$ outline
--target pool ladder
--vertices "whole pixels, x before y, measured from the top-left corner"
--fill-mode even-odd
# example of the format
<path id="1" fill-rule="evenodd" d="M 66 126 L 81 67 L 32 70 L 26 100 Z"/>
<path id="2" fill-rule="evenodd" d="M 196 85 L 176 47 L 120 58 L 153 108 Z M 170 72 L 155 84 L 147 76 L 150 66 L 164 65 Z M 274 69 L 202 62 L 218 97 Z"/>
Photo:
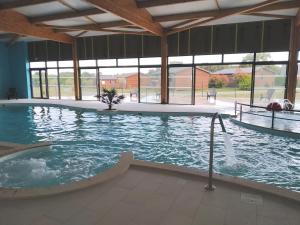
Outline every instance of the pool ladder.
<path id="1" fill-rule="evenodd" d="M 214 142 L 214 133 L 215 121 L 218 117 L 219 121 L 220 126 L 221 124 L 222 131 L 226 133 L 226 130 L 221 116 L 219 113 L 215 113 L 212 118 L 211 124 L 210 137 L 210 145 L 209 162 L 209 170 L 208 183 L 205 187 L 206 190 L 209 191 L 213 191 L 216 187 L 212 184 L 213 174 L 213 160 Z"/>

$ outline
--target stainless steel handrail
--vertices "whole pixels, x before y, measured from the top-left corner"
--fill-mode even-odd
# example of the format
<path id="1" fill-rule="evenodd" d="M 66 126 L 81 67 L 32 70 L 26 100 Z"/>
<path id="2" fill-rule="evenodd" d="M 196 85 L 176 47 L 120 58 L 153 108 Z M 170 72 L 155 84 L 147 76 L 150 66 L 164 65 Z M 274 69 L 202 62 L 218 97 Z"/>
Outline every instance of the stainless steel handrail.
<path id="1" fill-rule="evenodd" d="M 215 113 L 212 118 L 211 124 L 210 139 L 210 146 L 209 163 L 209 172 L 208 183 L 205 187 L 206 190 L 209 191 L 213 191 L 215 188 L 212 183 L 213 175 L 213 160 L 214 142 L 214 127 L 216 118 L 218 118 L 222 129 L 222 131 L 226 133 L 226 130 L 221 116 L 219 113 Z"/>
<path id="2" fill-rule="evenodd" d="M 248 112 L 244 112 L 243 110 L 243 106 L 246 106 L 251 108 L 255 108 L 267 110 L 267 107 L 258 106 L 252 105 L 247 104 L 239 103 L 235 101 L 235 108 L 234 106 L 235 112 L 235 117 L 238 117 L 238 105 L 240 106 L 239 109 L 239 119 L 242 123 L 242 119 L 243 113 L 251 114 L 256 115 L 262 117 L 270 117 L 271 119 L 271 124 L 270 128 L 273 129 L 274 129 L 275 123 L 275 119 L 279 119 L 293 121 L 300 121 L 300 120 L 295 119 L 291 119 L 279 117 L 276 117 L 276 110 L 270 110 L 272 114 L 271 116 L 261 115 Z M 281 112 L 298 113 L 300 113 L 300 110 L 296 110 L 292 109 L 290 110 L 281 110 Z"/>

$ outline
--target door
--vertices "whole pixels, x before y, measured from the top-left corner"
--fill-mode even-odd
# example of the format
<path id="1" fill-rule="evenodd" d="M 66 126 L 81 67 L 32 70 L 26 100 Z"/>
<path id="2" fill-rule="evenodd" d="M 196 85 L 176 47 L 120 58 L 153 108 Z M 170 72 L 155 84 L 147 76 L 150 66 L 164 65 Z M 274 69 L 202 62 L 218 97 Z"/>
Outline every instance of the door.
<path id="1" fill-rule="evenodd" d="M 40 98 L 47 99 L 49 98 L 48 91 L 48 84 L 46 70 L 44 69 L 34 69 L 36 70 L 31 70 L 32 91 L 32 94 L 33 98 Z"/>

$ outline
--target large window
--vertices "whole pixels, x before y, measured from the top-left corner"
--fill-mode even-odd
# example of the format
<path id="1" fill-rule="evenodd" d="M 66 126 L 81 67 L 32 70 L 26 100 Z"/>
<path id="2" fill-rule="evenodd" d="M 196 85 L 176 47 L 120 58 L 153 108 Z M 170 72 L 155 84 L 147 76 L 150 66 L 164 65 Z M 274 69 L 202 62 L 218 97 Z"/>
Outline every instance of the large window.
<path id="1" fill-rule="evenodd" d="M 32 90 L 32 94 L 33 98 L 41 98 L 40 85 L 40 81 L 39 70 L 31 70 L 31 76 Z"/>
<path id="2" fill-rule="evenodd" d="M 252 64 L 243 64 L 241 65 L 215 65 L 197 66 L 195 69 L 195 103 L 198 104 L 217 103 L 215 104 L 226 106 L 232 106 L 234 101 L 250 104 L 251 89 L 252 69 Z"/>
<path id="3" fill-rule="evenodd" d="M 97 69 L 80 69 L 80 76 L 81 92 L 82 100 L 97 100 L 97 99 L 96 95 L 98 94 L 97 87 Z"/>
<path id="4" fill-rule="evenodd" d="M 74 84 L 74 72 L 73 68 L 68 68 L 66 69 L 59 69 L 59 77 L 60 89 L 61 99 L 75 99 Z"/>
<path id="5" fill-rule="evenodd" d="M 300 54 L 298 60 L 299 60 L 298 64 L 298 68 L 297 81 L 296 91 L 295 102 L 295 108 L 300 109 Z"/>
<path id="6" fill-rule="evenodd" d="M 168 57 L 168 99 L 170 104 L 214 104 L 226 106 L 232 106 L 234 101 L 264 105 L 271 101 L 284 99 L 286 94 L 286 84 L 288 52 L 261 52 L 257 53 L 223 54 Z M 119 94 L 125 95 L 125 102 L 161 103 L 161 56 L 152 58 L 95 59 L 79 61 L 80 94 L 83 100 L 97 100 L 95 96 L 101 93 L 103 88 L 116 88 Z M 33 97 L 40 98 L 63 99 L 74 99 L 74 75 L 73 60 L 65 61 L 30 62 Z M 298 71 L 298 81 L 296 92 L 296 106 L 300 105 L 300 72 Z"/>
<path id="7" fill-rule="evenodd" d="M 285 97 L 285 90 L 286 78 L 287 66 L 284 64 L 270 64 L 268 65 L 256 65 L 255 71 L 255 75 L 254 98 L 254 104 L 258 105 L 262 105 L 264 106 L 271 101 L 278 100 L 283 100 Z"/>
<path id="8" fill-rule="evenodd" d="M 193 80 L 193 67 L 170 67 L 169 70 L 169 103 L 174 104 L 192 104 L 192 100 Z"/>
<path id="9" fill-rule="evenodd" d="M 118 92 L 119 94 L 123 94 L 125 97 L 125 102 L 138 102 L 138 68 L 136 67 L 113 67 L 111 68 L 101 68 L 99 69 L 100 79 L 99 86 L 100 92 L 101 92 L 103 88 L 109 89 L 110 88 L 115 88 Z"/>
<path id="10" fill-rule="evenodd" d="M 48 69 L 47 72 L 48 78 L 48 82 L 49 98 L 52 99 L 59 99 L 59 92 L 58 75 L 58 69 Z"/>
<path id="11" fill-rule="evenodd" d="M 140 102 L 147 103 L 160 103 L 161 101 L 161 68 L 159 67 L 155 67 L 153 68 L 141 68 L 140 71 Z"/>

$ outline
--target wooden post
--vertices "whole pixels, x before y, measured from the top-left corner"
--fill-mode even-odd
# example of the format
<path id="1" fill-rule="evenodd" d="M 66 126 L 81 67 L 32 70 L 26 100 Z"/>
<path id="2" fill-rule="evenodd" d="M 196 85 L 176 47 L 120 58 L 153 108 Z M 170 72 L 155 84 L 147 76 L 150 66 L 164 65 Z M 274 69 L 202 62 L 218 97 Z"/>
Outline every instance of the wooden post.
<path id="1" fill-rule="evenodd" d="M 289 59 L 288 74 L 287 93 L 287 98 L 293 103 L 295 103 L 296 91 L 297 82 L 298 62 L 297 64 L 299 46 L 298 43 L 298 39 L 300 38 L 299 31 L 299 27 L 297 27 L 295 19 L 292 19 L 291 22 L 290 44 L 289 51 Z"/>
<path id="2" fill-rule="evenodd" d="M 163 104 L 167 104 L 168 102 L 168 48 L 167 37 L 168 36 L 164 35 L 162 36 L 161 37 L 161 103 Z"/>
<path id="3" fill-rule="evenodd" d="M 74 82 L 75 98 L 76 100 L 80 100 L 81 99 L 80 95 L 80 91 L 79 72 L 79 64 L 77 52 L 77 44 L 76 40 L 75 40 L 72 45 L 72 53 L 74 68 Z"/>

